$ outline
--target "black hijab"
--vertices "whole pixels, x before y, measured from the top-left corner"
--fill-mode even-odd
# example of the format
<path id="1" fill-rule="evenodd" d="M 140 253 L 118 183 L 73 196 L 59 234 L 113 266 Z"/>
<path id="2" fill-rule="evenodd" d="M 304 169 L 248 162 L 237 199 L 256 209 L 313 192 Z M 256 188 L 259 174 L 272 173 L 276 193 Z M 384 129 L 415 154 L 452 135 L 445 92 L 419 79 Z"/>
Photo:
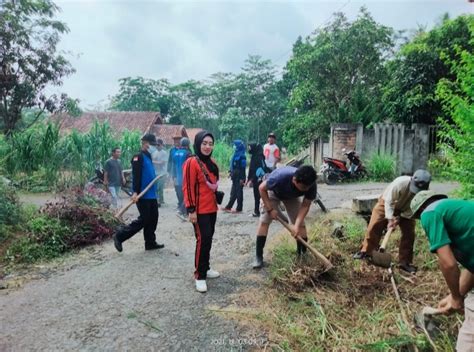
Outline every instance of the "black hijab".
<path id="1" fill-rule="evenodd" d="M 211 137 L 214 143 L 214 136 L 210 132 L 203 130 L 196 135 L 194 141 L 194 151 L 196 156 L 207 166 L 208 170 L 212 173 L 218 178 L 219 178 L 219 173 L 218 166 L 211 160 L 212 151 L 211 154 L 207 156 L 201 153 L 201 145 L 203 141 L 203 139 L 207 136 Z"/>

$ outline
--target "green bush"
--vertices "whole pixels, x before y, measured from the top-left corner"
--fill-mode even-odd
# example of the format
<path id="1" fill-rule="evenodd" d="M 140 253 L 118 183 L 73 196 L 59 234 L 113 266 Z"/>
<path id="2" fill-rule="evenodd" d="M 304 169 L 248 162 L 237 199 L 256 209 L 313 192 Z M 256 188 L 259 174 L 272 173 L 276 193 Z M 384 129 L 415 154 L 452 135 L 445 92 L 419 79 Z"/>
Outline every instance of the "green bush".
<path id="1" fill-rule="evenodd" d="M 474 148 L 474 101 L 473 97 L 474 87 L 474 53 L 467 51 L 462 51 L 457 47 L 457 53 L 461 60 L 450 61 L 447 57 L 444 57 L 445 61 L 450 65 L 452 74 L 456 75 L 456 82 L 452 82 L 446 79 L 441 79 L 437 85 L 436 93 L 437 99 L 441 102 L 444 112 L 450 117 L 446 119 L 439 118 L 438 122 L 441 126 L 440 134 L 443 142 L 441 147 L 450 165 L 445 169 L 454 179 L 460 182 L 461 186 L 459 191 L 459 195 L 464 198 L 470 199 L 474 198 L 474 159 L 472 155 Z M 470 22 L 471 38 L 474 31 L 474 19 Z M 471 39 L 471 44 L 474 45 L 474 39 Z"/>
<path id="2" fill-rule="evenodd" d="M 393 180 L 396 176 L 396 157 L 390 154 L 380 153 L 374 153 L 367 162 L 367 169 L 370 179 L 374 181 L 388 182 Z"/>
<path id="3" fill-rule="evenodd" d="M 213 154 L 212 155 L 213 159 L 218 163 L 219 169 L 221 173 L 226 173 L 229 169 L 230 162 L 233 152 L 233 150 L 231 146 L 223 142 L 217 141 L 214 146 Z"/>
<path id="4" fill-rule="evenodd" d="M 65 240 L 69 233 L 69 229 L 61 223 L 61 221 L 44 215 L 40 215 L 30 220 L 26 226 L 29 230 L 28 234 L 13 243 L 7 251 L 6 257 L 11 261 L 26 263 L 32 263 L 39 260 L 45 260 L 54 258 L 59 256 L 68 250 Z"/>
<path id="5" fill-rule="evenodd" d="M 7 185 L 0 179 L 0 225 L 13 225 L 17 223 L 20 215 L 20 209 L 19 200 L 15 191 L 12 187 Z"/>

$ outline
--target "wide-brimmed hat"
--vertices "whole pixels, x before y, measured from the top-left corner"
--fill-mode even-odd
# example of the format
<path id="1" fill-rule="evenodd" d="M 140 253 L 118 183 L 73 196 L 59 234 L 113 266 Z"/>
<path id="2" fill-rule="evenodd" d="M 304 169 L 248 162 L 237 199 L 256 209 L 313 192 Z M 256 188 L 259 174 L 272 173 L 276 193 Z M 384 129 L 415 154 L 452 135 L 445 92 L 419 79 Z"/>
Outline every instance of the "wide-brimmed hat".
<path id="1" fill-rule="evenodd" d="M 414 216 L 417 212 L 427 201 L 431 199 L 435 200 L 447 198 L 447 195 L 433 191 L 429 190 L 425 190 L 427 191 L 421 191 L 416 194 L 412 200 L 410 204 L 410 207 L 413 215 L 411 216 Z"/>

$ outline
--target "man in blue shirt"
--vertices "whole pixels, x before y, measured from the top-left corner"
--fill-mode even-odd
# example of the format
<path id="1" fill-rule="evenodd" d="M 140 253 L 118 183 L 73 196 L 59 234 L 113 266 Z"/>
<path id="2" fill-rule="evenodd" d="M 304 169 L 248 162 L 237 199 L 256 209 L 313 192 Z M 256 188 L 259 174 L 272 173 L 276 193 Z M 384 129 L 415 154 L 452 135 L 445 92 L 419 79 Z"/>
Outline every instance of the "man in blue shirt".
<path id="1" fill-rule="evenodd" d="M 157 200 L 156 195 L 156 183 L 139 199 L 137 199 L 138 194 L 142 192 L 156 177 L 151 155 L 156 149 L 156 137 L 152 134 L 146 134 L 141 138 L 142 146 L 142 150 L 132 158 L 132 177 L 133 181 L 132 188 L 133 189 L 132 200 L 136 203 L 140 216 L 128 225 L 120 228 L 114 236 L 114 244 L 117 251 L 122 252 L 122 243 L 130 238 L 143 229 L 145 244 L 145 250 L 153 250 L 163 248 L 165 245 L 156 243 L 156 237 L 155 233 L 159 217 Z"/>
<path id="2" fill-rule="evenodd" d="M 280 210 L 280 201 L 284 204 L 290 220 L 293 225 L 296 232 L 302 239 L 307 240 L 307 231 L 304 220 L 310 208 L 312 202 L 316 197 L 316 172 L 313 167 L 307 165 L 303 165 L 298 168 L 287 166 L 278 168 L 269 175 L 267 179 L 263 181 L 259 188 L 260 193 L 263 206 L 261 210 L 260 221 L 257 232 L 256 243 L 256 260 L 252 267 L 257 270 L 263 266 L 263 249 L 265 245 L 270 223 L 275 219 L 283 216 Z M 300 255 L 306 253 L 306 247 L 297 241 L 297 254 Z M 302 201 L 299 197 L 303 197 Z"/>
<path id="3" fill-rule="evenodd" d="M 180 148 L 175 151 L 173 157 L 173 166 L 171 175 L 173 179 L 175 190 L 178 200 L 178 207 L 177 214 L 182 220 L 187 221 L 187 213 L 186 209 L 184 205 L 184 198 L 182 189 L 183 179 L 183 165 L 187 158 L 191 155 L 190 148 L 190 140 L 184 136 L 180 141 Z"/>

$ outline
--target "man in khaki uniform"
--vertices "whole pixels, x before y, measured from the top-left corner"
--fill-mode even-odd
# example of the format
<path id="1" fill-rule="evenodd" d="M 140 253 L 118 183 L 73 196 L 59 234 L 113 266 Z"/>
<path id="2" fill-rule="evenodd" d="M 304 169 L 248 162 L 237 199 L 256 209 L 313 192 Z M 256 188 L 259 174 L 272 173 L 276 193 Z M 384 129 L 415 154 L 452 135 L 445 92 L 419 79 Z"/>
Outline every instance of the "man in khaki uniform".
<path id="1" fill-rule="evenodd" d="M 373 251 L 378 249 L 381 238 L 384 230 L 400 226 L 402 234 L 399 247 L 399 268 L 410 273 L 416 273 L 417 268 L 412 264 L 413 258 L 413 248 L 415 237 L 415 220 L 411 218 L 412 214 L 410 207 L 410 203 L 415 195 L 422 190 L 428 190 L 431 177 L 428 171 L 420 169 L 415 172 L 413 176 L 401 176 L 395 179 L 386 189 L 373 210 L 362 247 L 360 251 L 354 255 L 354 259 L 365 259 L 369 257 Z"/>
<path id="2" fill-rule="evenodd" d="M 446 199 L 446 195 L 436 193 L 432 191 L 421 191 L 412 199 L 411 206 L 414 218 L 420 219 L 421 224 L 428 238 L 431 252 L 437 254 L 439 266 L 450 292 L 448 296 L 439 302 L 438 307 L 445 315 L 457 311 L 461 311 L 464 305 L 465 318 L 457 339 L 456 352 L 474 352 L 474 201 L 455 199 Z M 462 265 L 466 269 L 461 271 L 457 263 Z"/>

